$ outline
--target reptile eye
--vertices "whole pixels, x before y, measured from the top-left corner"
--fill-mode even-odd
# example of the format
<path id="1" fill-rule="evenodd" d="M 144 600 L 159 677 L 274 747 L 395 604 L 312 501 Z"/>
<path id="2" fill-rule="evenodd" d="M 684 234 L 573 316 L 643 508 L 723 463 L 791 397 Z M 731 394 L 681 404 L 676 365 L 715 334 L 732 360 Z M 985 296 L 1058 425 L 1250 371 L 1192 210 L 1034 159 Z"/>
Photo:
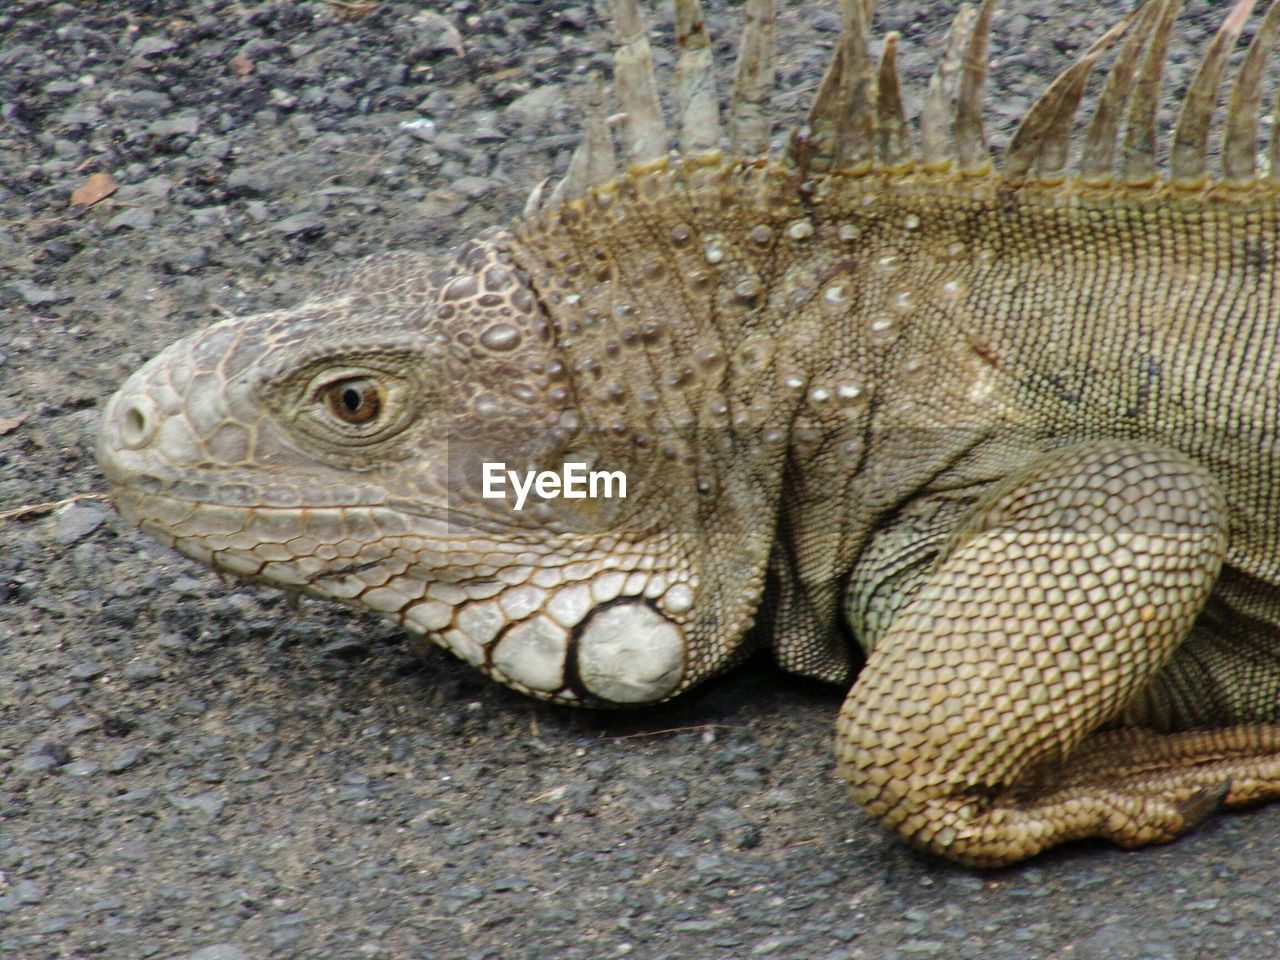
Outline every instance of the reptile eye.
<path id="1" fill-rule="evenodd" d="M 367 378 L 353 378 L 334 382 L 322 388 L 322 397 L 331 413 L 342 422 L 355 425 L 364 425 L 375 419 L 383 408 L 383 391 L 375 381 Z"/>

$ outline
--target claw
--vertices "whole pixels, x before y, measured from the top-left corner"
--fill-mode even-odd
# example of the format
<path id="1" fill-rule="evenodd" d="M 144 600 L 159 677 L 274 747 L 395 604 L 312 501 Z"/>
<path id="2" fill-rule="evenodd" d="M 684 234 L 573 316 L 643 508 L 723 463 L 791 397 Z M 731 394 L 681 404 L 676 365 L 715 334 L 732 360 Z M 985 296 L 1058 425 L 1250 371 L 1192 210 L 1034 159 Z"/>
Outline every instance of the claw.
<path id="1" fill-rule="evenodd" d="M 1183 819 L 1186 830 L 1190 830 L 1224 807 L 1231 790 L 1231 782 L 1228 778 L 1221 786 L 1200 788 L 1185 799 L 1175 804 L 1176 808 Z"/>

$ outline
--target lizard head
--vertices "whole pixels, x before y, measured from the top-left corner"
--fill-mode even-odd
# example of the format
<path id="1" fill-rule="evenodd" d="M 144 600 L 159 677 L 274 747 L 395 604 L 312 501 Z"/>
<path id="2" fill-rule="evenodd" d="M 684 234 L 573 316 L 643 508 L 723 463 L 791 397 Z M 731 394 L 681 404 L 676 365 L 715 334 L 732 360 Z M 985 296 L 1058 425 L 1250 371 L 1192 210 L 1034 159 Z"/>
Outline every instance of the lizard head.
<path id="1" fill-rule="evenodd" d="M 224 321 L 172 345 L 135 373 L 108 403 L 102 419 L 97 452 L 121 514 L 186 555 L 233 575 L 339 601 L 379 613 L 441 644 L 501 682 L 541 698 L 597 705 L 647 702 L 670 697 L 722 666 L 738 647 L 750 608 L 728 615 L 720 602 L 698 603 L 707 585 L 694 530 L 695 471 L 688 458 L 636 457 L 635 437 L 583 409 L 572 365 L 557 340 L 559 331 L 528 278 L 490 242 L 471 242 L 445 270 L 406 254 L 365 261 L 316 299 L 296 308 Z M 754 602 L 763 579 L 763 548 L 740 570 L 721 563 L 720 576 L 747 585 Z"/>

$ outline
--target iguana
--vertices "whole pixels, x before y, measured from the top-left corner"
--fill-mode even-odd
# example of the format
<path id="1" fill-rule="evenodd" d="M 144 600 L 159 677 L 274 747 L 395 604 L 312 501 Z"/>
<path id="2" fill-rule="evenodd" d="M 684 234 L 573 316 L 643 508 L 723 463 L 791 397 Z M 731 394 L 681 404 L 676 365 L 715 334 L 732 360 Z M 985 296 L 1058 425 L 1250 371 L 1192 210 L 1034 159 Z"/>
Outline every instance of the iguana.
<path id="1" fill-rule="evenodd" d="M 122 514 L 183 553 L 229 573 L 379 612 L 532 697 L 590 706 L 665 701 L 741 659 L 757 637 L 787 670 L 852 686 L 836 726 L 837 765 L 856 801 L 915 846 L 970 865 L 1003 865 L 1069 839 L 1100 836 L 1129 847 L 1174 839 L 1218 806 L 1235 807 L 1280 795 L 1280 300 L 1275 259 L 1280 233 L 1280 136 L 1263 176 L 1255 156 L 1262 73 L 1280 26 L 1280 1 L 1270 4 L 1230 88 L 1218 176 L 1209 176 L 1207 142 L 1221 75 L 1254 3 L 1232 5 L 1183 99 L 1165 173 L 1156 166 L 1156 107 L 1178 0 L 1147 0 L 1059 75 L 1027 113 L 996 169 L 983 134 L 982 101 L 993 0 L 958 11 L 914 135 L 903 111 L 892 32 L 872 59 L 871 0 L 843 0 L 837 49 L 807 118 L 778 157 L 768 157 L 774 11 L 770 0 L 749 0 L 724 144 L 709 45 L 697 0 L 676 2 L 678 151 L 672 153 L 635 0 L 614 0 L 625 173 L 617 173 L 599 86 L 593 89 L 583 145 L 554 191 L 535 190 L 521 219 L 462 246 L 450 264 L 402 251 L 360 262 L 302 306 L 216 324 L 167 348 L 123 385 L 103 412 L 98 454 Z M 1073 124 L 1092 66 L 1114 50 L 1076 161 L 1069 160 Z M 623 479 L 609 495 L 572 497 L 574 472 Z"/>

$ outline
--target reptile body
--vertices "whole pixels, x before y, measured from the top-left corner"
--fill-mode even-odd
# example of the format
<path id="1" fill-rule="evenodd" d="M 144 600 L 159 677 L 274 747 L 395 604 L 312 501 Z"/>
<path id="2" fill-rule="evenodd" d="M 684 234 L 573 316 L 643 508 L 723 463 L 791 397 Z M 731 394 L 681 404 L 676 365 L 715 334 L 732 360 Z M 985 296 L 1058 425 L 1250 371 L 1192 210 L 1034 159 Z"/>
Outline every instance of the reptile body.
<path id="1" fill-rule="evenodd" d="M 833 66 L 784 156 L 770 159 L 764 98 L 771 81 L 772 4 L 751 0 L 733 98 L 728 152 L 721 152 L 708 44 L 696 3 L 677 3 L 679 155 L 669 155 L 645 37 L 631 1 L 619 0 L 616 71 L 627 173 L 617 176 L 597 90 L 582 147 L 565 181 L 545 201 L 539 188 L 520 222 L 465 245 L 449 265 L 403 251 L 356 264 L 302 307 L 221 323 L 171 346 L 124 385 L 104 413 L 99 455 L 122 513 L 186 554 L 230 573 L 378 611 L 531 696 L 590 706 L 664 701 L 739 660 L 760 637 L 788 670 L 853 687 L 837 722 L 837 764 L 857 801 L 916 846 L 975 866 L 1008 863 L 1065 840 L 1102 835 L 1128 847 L 1173 839 L 1217 807 L 1249 804 L 1280 794 L 1280 455 L 1277 442 L 1277 188 L 1255 172 L 1258 83 L 1280 23 L 1280 3 L 1270 6 L 1231 88 L 1220 178 L 1208 177 L 1205 140 L 1224 62 L 1253 5 L 1235 4 L 1184 101 L 1166 176 L 1155 169 L 1155 106 L 1175 2 L 1148 0 L 1060 76 L 1029 112 L 997 172 L 983 139 L 980 112 L 992 2 L 958 14 L 912 146 L 898 91 L 892 33 L 877 66 L 869 55 L 870 2 L 847 0 Z M 486 464 L 560 472 L 570 463 L 626 476 L 626 497 L 486 497 Z M 1075 167 L 1066 164 L 1073 120 L 1091 66 L 1115 50 Z"/>

